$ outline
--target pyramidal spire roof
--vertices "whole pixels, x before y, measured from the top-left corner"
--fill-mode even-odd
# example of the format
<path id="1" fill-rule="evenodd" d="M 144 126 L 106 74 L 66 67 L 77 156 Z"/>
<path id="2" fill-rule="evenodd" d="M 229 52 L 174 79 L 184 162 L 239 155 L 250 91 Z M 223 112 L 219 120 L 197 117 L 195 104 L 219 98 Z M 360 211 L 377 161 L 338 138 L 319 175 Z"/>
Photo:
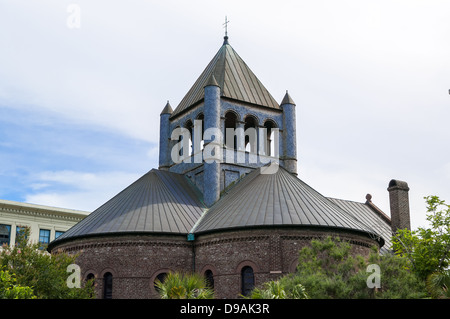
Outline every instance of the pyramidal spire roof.
<path id="1" fill-rule="evenodd" d="M 247 65 L 231 46 L 228 42 L 228 36 L 225 36 L 223 44 L 217 53 L 210 62 L 191 88 L 181 101 L 172 114 L 174 116 L 182 112 L 191 106 L 201 101 L 204 97 L 204 88 L 213 75 L 218 85 L 221 89 L 221 96 L 253 104 L 271 108 L 279 109 L 280 106 Z"/>

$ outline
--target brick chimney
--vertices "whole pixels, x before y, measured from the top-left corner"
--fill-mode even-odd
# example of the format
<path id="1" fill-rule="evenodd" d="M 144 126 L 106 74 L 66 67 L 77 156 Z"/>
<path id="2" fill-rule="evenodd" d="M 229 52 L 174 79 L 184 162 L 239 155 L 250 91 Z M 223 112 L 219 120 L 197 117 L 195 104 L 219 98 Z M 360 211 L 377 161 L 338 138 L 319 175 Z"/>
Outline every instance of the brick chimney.
<path id="1" fill-rule="evenodd" d="M 391 227 L 393 234 L 399 229 L 411 229 L 410 222 L 410 218 L 409 199 L 408 194 L 409 188 L 406 182 L 392 179 L 389 183 L 388 187 L 390 203 L 391 219 Z"/>

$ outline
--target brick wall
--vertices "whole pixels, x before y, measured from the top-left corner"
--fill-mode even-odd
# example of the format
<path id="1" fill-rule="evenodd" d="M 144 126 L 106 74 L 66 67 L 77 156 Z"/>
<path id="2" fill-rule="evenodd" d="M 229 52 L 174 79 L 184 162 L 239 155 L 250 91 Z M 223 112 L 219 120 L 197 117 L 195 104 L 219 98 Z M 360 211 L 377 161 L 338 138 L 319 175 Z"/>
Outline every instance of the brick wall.
<path id="1" fill-rule="evenodd" d="M 409 198 L 408 194 L 409 188 L 407 183 L 402 181 L 395 180 L 391 180 L 388 187 L 390 204 L 391 220 L 391 228 L 394 233 L 399 229 L 410 229 L 410 217 Z"/>
<path id="2" fill-rule="evenodd" d="M 97 278 L 97 297 L 102 298 L 102 278 L 107 271 L 113 274 L 113 298 L 158 298 L 153 282 L 159 273 L 173 271 L 194 271 L 204 274 L 207 269 L 213 271 L 216 298 L 238 298 L 241 292 L 241 269 L 247 265 L 253 268 L 256 286 L 296 270 L 298 251 L 314 238 L 323 238 L 329 235 L 336 236 L 351 242 L 354 253 L 367 254 L 376 242 L 367 237 L 357 234 L 298 228 L 273 228 L 223 232 L 198 236 L 194 242 L 188 242 L 184 236 L 124 236 L 112 238 L 96 238 L 80 240 L 64 244 L 56 248 L 80 254 L 77 261 L 81 268 L 83 279 L 91 273 Z M 193 258 L 193 249 L 195 249 L 195 264 Z"/>
<path id="3" fill-rule="evenodd" d="M 64 250 L 70 253 L 79 253 L 76 263 L 81 267 L 82 277 L 86 278 L 91 272 L 96 278 L 97 296 L 102 299 L 102 277 L 107 272 L 111 272 L 113 276 L 113 298 L 122 299 L 131 298 L 135 299 L 144 298 L 154 298 L 158 296 L 153 286 L 154 281 L 157 275 L 162 272 L 192 270 L 192 245 L 186 241 L 185 236 L 124 236 L 112 238 L 97 238 L 80 240 L 72 243 L 65 244 L 56 248 Z"/>

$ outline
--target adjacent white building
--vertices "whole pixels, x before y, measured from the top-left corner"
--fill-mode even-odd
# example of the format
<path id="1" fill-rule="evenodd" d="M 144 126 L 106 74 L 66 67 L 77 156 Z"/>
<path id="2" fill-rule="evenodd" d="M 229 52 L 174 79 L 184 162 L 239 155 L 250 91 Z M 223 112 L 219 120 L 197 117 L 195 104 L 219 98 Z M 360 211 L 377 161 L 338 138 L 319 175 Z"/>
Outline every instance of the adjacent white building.
<path id="1" fill-rule="evenodd" d="M 30 227 L 30 240 L 33 244 L 39 242 L 43 244 L 47 244 L 62 234 L 74 225 L 86 217 L 90 212 L 68 209 L 18 202 L 6 200 L 0 200 L 0 248 L 3 244 L 14 245 L 16 241 L 16 234 L 19 229 L 26 226 Z"/>

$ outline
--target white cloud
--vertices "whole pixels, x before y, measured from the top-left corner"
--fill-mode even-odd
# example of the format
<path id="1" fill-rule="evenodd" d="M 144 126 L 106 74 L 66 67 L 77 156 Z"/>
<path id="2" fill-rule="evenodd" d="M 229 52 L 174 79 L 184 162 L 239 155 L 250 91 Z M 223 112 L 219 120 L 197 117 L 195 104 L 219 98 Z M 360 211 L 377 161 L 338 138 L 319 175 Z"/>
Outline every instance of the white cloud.
<path id="1" fill-rule="evenodd" d="M 122 172 L 105 172 L 93 173 L 69 171 L 46 171 L 35 175 L 33 178 L 34 182 L 33 185 L 43 186 L 45 184 L 46 187 L 38 187 L 36 192 L 26 195 L 25 202 L 65 208 L 92 211 L 97 208 L 110 199 L 140 177 L 138 174 Z"/>
<path id="2" fill-rule="evenodd" d="M 446 164 L 445 164 L 443 168 L 444 175 L 449 179 L 450 179 L 450 162 Z"/>

